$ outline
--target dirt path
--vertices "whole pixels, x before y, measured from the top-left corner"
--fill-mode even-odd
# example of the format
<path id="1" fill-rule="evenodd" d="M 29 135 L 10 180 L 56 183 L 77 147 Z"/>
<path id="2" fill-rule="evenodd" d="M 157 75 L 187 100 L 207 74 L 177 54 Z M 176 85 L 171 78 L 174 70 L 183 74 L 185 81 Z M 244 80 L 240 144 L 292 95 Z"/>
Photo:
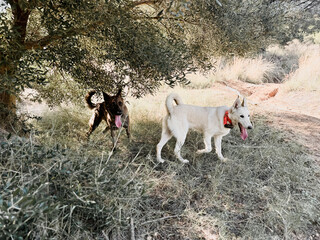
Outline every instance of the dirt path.
<path id="1" fill-rule="evenodd" d="M 256 113 L 266 116 L 268 123 L 277 128 L 284 130 L 288 133 L 288 137 L 300 143 L 310 149 L 310 153 L 320 162 L 320 92 L 286 92 L 281 84 L 272 84 L 256 85 L 235 81 L 226 83 L 231 87 L 236 89 L 246 96 L 251 104 L 250 108 Z M 225 86 L 221 85 L 221 89 L 225 88 Z"/>

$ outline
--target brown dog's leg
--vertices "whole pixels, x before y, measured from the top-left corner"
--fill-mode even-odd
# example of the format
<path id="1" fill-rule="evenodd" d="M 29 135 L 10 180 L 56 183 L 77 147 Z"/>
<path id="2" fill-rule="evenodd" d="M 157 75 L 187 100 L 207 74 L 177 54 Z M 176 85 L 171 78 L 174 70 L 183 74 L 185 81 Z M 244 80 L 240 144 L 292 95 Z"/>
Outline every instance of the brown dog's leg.
<path id="1" fill-rule="evenodd" d="M 116 146 L 115 135 L 114 131 L 111 127 L 110 129 L 112 140 L 112 142 L 113 146 L 112 146 L 114 150 L 116 150 Z"/>
<path id="2" fill-rule="evenodd" d="M 92 122 L 90 119 L 89 125 L 90 127 L 86 135 L 87 136 L 87 140 L 89 140 L 89 138 L 92 132 L 98 127 L 101 122 L 102 118 L 101 117 L 100 118 L 98 114 L 94 113 L 94 116 Z"/>
<path id="3" fill-rule="evenodd" d="M 124 126 L 126 130 L 127 137 L 130 139 L 131 138 L 130 127 L 130 123 L 129 116 L 127 116 L 126 122 L 126 126 L 125 124 Z"/>
<path id="4" fill-rule="evenodd" d="M 110 127 L 108 125 L 103 131 L 103 133 L 106 133 L 109 129 L 110 131 Z"/>
<path id="5" fill-rule="evenodd" d="M 128 138 L 130 139 L 131 137 L 130 128 L 128 125 L 126 128 L 126 133 Z"/>
<path id="6" fill-rule="evenodd" d="M 93 131 L 94 131 L 91 125 L 89 129 L 89 130 L 86 134 L 86 138 L 88 142 L 90 137 L 90 136 Z"/>

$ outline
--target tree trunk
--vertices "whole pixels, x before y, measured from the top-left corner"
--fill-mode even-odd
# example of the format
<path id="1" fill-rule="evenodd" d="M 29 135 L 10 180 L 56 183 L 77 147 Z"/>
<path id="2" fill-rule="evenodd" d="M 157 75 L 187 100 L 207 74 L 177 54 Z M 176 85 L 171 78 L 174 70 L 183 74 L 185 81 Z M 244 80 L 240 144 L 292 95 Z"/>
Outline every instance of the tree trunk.
<path id="1" fill-rule="evenodd" d="M 0 95 L 0 126 L 5 127 L 6 127 L 12 124 L 11 121 L 15 118 L 16 114 L 16 99 L 15 95 L 10 94 L 6 92 L 1 92 Z"/>
<path id="2" fill-rule="evenodd" d="M 15 112 L 16 101 L 16 97 L 13 95 L 6 92 L 1 92 L 0 95 L 0 104 L 7 106 L 9 110 L 10 109 L 13 112 Z"/>
<path id="3" fill-rule="evenodd" d="M 26 30 L 30 13 L 29 9 L 24 9 L 20 7 L 18 0 L 8 0 L 9 4 L 11 5 L 11 9 L 13 16 L 12 29 L 14 33 L 12 36 L 8 36 L 11 40 L 9 44 L 9 48 L 3 54 L 5 61 L 0 64 L 0 84 L 1 82 L 0 91 L 0 126 L 6 127 L 12 125 L 12 121 L 16 115 L 16 96 L 12 94 L 15 87 L 11 81 L 15 75 L 17 67 L 19 61 L 26 49 L 24 45 L 26 36 Z"/>
<path id="4" fill-rule="evenodd" d="M 4 64 L 0 67 L 2 67 L 2 71 L 0 71 L 0 127 L 4 127 L 8 130 L 10 130 L 8 127 L 13 125 L 12 122 L 16 117 L 16 95 L 14 95 L 15 91 L 14 90 L 14 86 L 11 79 L 13 79 L 15 72 L 16 66 L 9 66 Z"/>

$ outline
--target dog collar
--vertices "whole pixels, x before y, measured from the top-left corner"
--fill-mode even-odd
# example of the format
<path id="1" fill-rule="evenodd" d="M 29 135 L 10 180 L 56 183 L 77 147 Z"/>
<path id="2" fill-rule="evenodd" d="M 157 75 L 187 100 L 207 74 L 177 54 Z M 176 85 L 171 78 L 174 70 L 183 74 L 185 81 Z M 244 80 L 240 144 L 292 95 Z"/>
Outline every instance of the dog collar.
<path id="1" fill-rule="evenodd" d="M 225 128 L 233 128 L 233 125 L 231 120 L 228 115 L 228 111 L 226 111 L 224 115 L 223 123 Z"/>

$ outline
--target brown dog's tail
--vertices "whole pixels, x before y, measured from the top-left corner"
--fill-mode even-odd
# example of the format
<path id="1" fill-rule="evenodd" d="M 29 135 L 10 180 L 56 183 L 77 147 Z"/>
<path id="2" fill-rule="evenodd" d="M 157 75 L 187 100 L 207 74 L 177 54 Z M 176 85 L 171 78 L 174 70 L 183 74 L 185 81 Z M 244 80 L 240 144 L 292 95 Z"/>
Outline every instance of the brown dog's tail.
<path id="1" fill-rule="evenodd" d="M 94 90 L 90 90 L 92 91 L 89 91 L 85 97 L 85 100 L 89 108 L 92 109 L 96 107 L 96 104 L 95 104 L 91 102 L 91 97 L 97 92 Z"/>

